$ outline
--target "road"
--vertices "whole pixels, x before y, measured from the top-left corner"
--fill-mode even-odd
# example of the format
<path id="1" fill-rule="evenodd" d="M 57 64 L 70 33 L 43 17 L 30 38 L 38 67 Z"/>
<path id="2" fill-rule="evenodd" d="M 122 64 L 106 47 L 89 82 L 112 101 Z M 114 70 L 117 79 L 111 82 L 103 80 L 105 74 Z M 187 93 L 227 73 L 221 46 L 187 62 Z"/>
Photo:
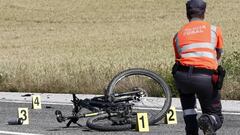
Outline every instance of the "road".
<path id="1" fill-rule="evenodd" d="M 21 135 L 25 134 L 26 135 L 35 135 L 39 134 L 52 135 L 69 135 L 84 134 L 103 135 L 108 134 L 112 135 L 133 134 L 138 134 L 140 133 L 134 130 L 119 132 L 101 132 L 92 130 L 86 127 L 85 123 L 86 119 L 82 120 L 80 123 L 84 127 L 80 127 L 73 125 L 69 128 L 65 128 L 65 123 L 58 123 L 55 118 L 54 114 L 55 110 L 62 110 L 64 114 L 70 114 L 71 112 L 72 106 L 68 105 L 56 105 L 48 104 L 50 105 L 43 104 L 41 110 L 35 110 L 31 109 L 31 104 L 27 103 L 0 102 L 0 134 L 6 134 L 10 135 L 12 134 L 17 135 L 15 134 Z M 161 122 L 158 125 L 150 127 L 150 132 L 143 134 L 174 135 L 184 135 L 184 125 L 181 112 L 178 112 L 177 115 L 178 120 L 178 124 L 174 125 L 168 125 Z M 218 131 L 218 135 L 240 135 L 240 115 L 233 115 L 225 114 L 225 121 L 222 129 Z M 8 125 L 7 122 L 10 119 L 17 117 L 17 109 L 20 107 L 29 107 L 29 115 L 30 125 Z"/>

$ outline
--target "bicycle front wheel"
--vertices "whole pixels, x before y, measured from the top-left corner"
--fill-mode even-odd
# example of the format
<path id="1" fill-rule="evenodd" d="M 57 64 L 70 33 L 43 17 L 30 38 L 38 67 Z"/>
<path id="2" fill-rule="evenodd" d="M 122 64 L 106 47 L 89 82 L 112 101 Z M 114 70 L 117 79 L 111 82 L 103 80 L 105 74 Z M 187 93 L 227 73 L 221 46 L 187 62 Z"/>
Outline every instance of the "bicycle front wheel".
<path id="1" fill-rule="evenodd" d="M 139 89 L 143 90 L 146 94 L 138 100 L 136 101 L 132 101 L 134 105 L 133 107 L 133 111 L 136 112 L 147 112 L 148 114 L 149 120 L 149 124 L 152 125 L 160 121 L 165 115 L 169 109 L 171 104 L 171 92 L 169 87 L 162 77 L 152 71 L 140 68 L 132 68 L 134 69 L 129 69 L 121 72 L 115 76 L 109 84 L 107 89 L 105 93 L 105 95 L 109 101 L 114 101 L 116 97 L 120 93 L 128 92 L 133 90 L 135 89 Z"/>
<path id="2" fill-rule="evenodd" d="M 160 121 L 165 115 L 169 109 L 171 104 L 171 93 L 170 89 L 166 83 L 161 76 L 149 70 L 137 68 L 125 70 L 116 75 L 111 81 L 108 86 L 105 92 L 105 97 L 108 102 L 117 102 L 115 101 L 127 102 L 133 104 L 131 112 L 130 111 L 131 116 L 126 119 L 126 122 L 120 123 L 114 123 L 114 118 L 118 121 L 122 121 L 122 118 L 117 116 L 109 116 L 108 114 L 100 115 L 95 117 L 89 118 L 87 122 L 87 126 L 91 128 L 96 130 L 109 131 L 116 131 L 127 130 L 133 128 L 135 128 L 136 124 L 136 114 L 139 112 L 144 112 L 148 113 L 149 124 L 152 125 Z M 124 101 L 129 97 L 133 97 L 133 100 Z M 139 93 L 135 91 L 140 91 Z"/>

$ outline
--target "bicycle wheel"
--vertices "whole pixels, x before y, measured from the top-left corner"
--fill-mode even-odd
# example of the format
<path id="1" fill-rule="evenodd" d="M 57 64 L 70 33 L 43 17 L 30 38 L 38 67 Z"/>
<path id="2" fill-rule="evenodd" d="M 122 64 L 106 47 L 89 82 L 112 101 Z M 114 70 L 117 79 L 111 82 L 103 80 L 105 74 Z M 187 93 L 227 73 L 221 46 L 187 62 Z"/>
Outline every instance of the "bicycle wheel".
<path id="1" fill-rule="evenodd" d="M 171 104 L 171 93 L 170 89 L 163 79 L 162 78 L 162 77 L 151 71 L 145 69 L 135 68 L 133 69 L 129 69 L 121 72 L 114 77 L 109 84 L 107 90 L 106 88 L 105 95 L 106 99 L 110 102 L 114 102 L 117 98 L 120 98 L 116 95 L 122 95 L 122 93 L 125 93 L 133 91 L 137 89 L 139 90 L 143 90 L 145 94 L 142 95 L 145 95 L 137 100 L 129 101 L 135 105 L 132 108 L 132 113 L 134 116 L 138 112 L 148 112 L 149 124 L 152 125 L 160 121 L 165 115 L 169 109 Z M 109 129 L 113 124 L 112 124 L 101 126 L 102 124 L 99 120 L 103 121 L 106 117 L 99 116 L 90 119 L 88 124 L 93 128 L 99 130 L 105 130 L 105 128 Z M 131 122 L 126 124 L 123 126 L 118 126 L 114 125 L 114 129 L 112 130 L 126 130 L 132 128 L 136 123 L 136 116 L 131 118 Z M 118 127 L 122 129 L 117 129 Z"/>
<path id="2" fill-rule="evenodd" d="M 89 128 L 102 131 L 119 131 L 128 130 L 132 128 L 132 125 L 130 123 L 126 124 L 115 124 L 109 119 L 109 115 L 107 114 L 103 114 L 101 115 L 97 115 L 99 116 L 92 117 L 88 119 L 86 124 Z M 111 116 L 111 118 L 117 117 L 115 118 L 118 119 L 118 117 L 116 116 Z"/>

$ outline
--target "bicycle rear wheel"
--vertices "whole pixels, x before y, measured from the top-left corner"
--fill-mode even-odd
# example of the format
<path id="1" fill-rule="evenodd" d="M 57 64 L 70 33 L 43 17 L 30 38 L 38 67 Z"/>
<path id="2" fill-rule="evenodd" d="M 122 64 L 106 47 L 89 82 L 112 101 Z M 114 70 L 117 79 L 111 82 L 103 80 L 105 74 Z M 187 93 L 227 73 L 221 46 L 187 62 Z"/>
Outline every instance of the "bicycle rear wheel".
<path id="1" fill-rule="evenodd" d="M 137 100 L 129 101 L 135 105 L 132 108 L 132 115 L 136 115 L 137 112 L 148 112 L 149 124 L 152 125 L 160 121 L 165 115 L 169 109 L 171 104 L 171 93 L 170 89 L 166 83 L 161 76 L 149 70 L 138 68 L 133 68 L 135 69 L 130 69 L 122 71 L 113 78 L 109 84 L 107 90 L 106 88 L 105 95 L 106 99 L 110 102 L 114 102 L 118 98 L 124 98 L 117 96 L 123 93 L 127 93 L 136 90 L 142 90 L 145 94 Z M 100 121 L 100 118 L 102 122 L 106 117 L 98 116 L 99 117 L 90 118 L 88 122 L 88 126 L 95 129 L 100 130 L 105 130 L 105 128 L 109 129 L 113 124 L 104 124 L 104 127 Z M 136 121 L 135 117 L 130 119 L 131 122 L 124 125 L 117 126 L 115 125 L 113 130 L 126 130 L 131 128 L 135 126 Z"/>
<path id="2" fill-rule="evenodd" d="M 101 115 L 97 115 L 99 116 L 92 117 L 88 119 L 86 124 L 89 128 L 102 131 L 119 131 L 128 130 L 132 128 L 132 125 L 130 123 L 126 124 L 115 124 L 109 119 L 109 115 L 107 114 L 103 114 Z M 111 120 L 112 119 L 115 117 L 117 120 L 118 118 L 118 116 L 111 116 Z"/>

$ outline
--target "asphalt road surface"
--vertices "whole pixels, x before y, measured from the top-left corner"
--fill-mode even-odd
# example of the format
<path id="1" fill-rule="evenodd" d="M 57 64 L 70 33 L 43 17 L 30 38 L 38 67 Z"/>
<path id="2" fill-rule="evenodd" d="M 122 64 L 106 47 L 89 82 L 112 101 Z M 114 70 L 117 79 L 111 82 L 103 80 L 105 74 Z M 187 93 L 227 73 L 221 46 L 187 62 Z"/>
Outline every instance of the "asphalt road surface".
<path id="1" fill-rule="evenodd" d="M 71 114 L 72 106 L 66 105 L 42 105 L 42 110 L 35 110 L 31 109 L 31 104 L 27 103 L 18 103 L 0 102 L 0 134 L 15 135 L 37 135 L 41 134 L 50 135 L 67 135 L 88 134 L 99 135 L 108 134 L 113 135 L 134 134 L 139 134 L 139 132 L 132 130 L 120 132 L 101 132 L 89 129 L 85 126 L 86 118 L 79 122 L 84 127 L 79 127 L 73 124 L 70 128 L 66 128 L 65 125 L 67 123 L 59 123 L 57 122 L 54 114 L 55 110 L 61 110 L 65 114 Z M 168 125 L 161 122 L 158 125 L 150 127 L 150 132 L 142 134 L 172 135 L 185 135 L 184 128 L 184 123 L 182 117 L 182 113 L 178 112 L 177 114 L 178 124 L 174 125 Z M 216 133 L 219 135 L 240 135 L 240 115 L 233 115 L 225 114 L 225 121 L 223 127 Z M 8 125 L 8 120 L 12 119 L 17 117 L 17 109 L 20 107 L 29 107 L 29 118 L 30 122 L 29 125 Z M 199 133 L 202 134 L 202 132 Z"/>

